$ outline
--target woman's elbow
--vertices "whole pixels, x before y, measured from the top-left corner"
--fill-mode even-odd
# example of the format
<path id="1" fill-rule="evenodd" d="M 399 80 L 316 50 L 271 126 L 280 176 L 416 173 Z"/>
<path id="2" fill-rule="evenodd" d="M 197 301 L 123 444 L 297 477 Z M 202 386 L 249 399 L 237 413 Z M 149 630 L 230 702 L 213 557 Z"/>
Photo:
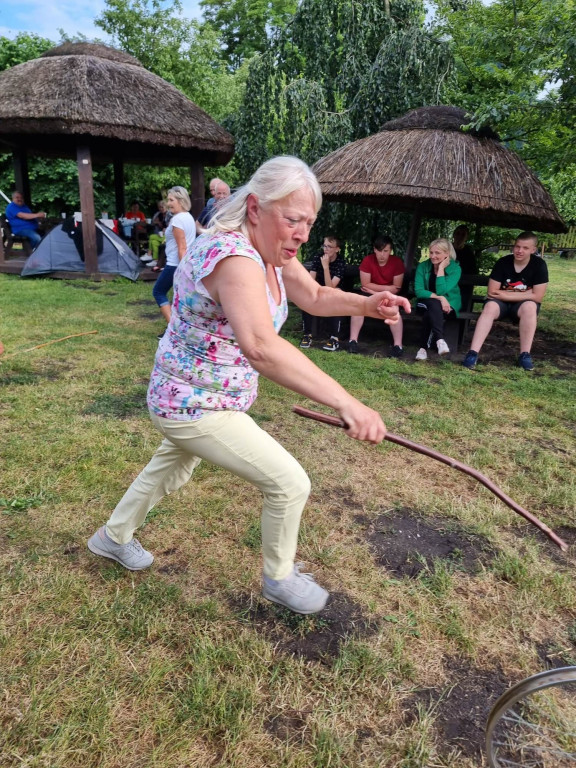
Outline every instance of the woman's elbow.
<path id="1" fill-rule="evenodd" d="M 273 361 L 274 355 L 274 350 L 278 342 L 278 337 L 275 333 L 268 338 L 261 336 L 255 336 L 241 345 L 242 352 L 252 367 L 260 371 Z"/>

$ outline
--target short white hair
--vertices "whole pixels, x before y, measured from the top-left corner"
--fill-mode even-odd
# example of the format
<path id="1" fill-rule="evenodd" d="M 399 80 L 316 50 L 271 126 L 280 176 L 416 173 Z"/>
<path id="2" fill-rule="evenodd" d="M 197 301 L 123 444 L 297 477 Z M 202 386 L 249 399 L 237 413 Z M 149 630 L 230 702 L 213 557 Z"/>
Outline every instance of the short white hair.
<path id="1" fill-rule="evenodd" d="M 309 188 L 314 197 L 316 213 L 320 209 L 322 202 L 322 194 L 318 181 L 309 166 L 298 158 L 291 156 L 279 156 L 270 159 L 258 168 L 247 184 L 238 189 L 231 197 L 227 198 L 210 222 L 209 231 L 218 232 L 240 231 L 247 236 L 247 197 L 253 193 L 263 208 L 272 203 L 283 199 L 292 193 L 304 188 Z"/>

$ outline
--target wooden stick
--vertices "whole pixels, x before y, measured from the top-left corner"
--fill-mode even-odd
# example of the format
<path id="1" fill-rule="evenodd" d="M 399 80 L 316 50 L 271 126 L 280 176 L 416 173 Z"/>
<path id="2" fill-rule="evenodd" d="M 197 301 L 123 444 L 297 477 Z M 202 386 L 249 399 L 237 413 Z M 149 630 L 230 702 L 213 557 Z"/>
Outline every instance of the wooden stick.
<path id="1" fill-rule="evenodd" d="M 28 352 L 56 343 L 69 339 L 87 335 L 96 334 L 99 332 L 96 330 L 92 330 L 92 331 L 69 335 L 34 346 L 26 349 L 17 351 L 4 356 L 2 359 L 6 359 L 15 355 Z"/>
<path id="2" fill-rule="evenodd" d="M 560 538 L 557 534 L 538 518 L 519 505 L 486 477 L 478 471 L 467 465 L 431 449 L 394 434 L 387 432 L 384 439 L 437 460 L 449 466 L 473 477 L 485 486 L 508 506 L 542 531 L 563 551 L 568 550 L 568 544 Z M 341 419 L 304 408 L 300 406 L 293 406 L 293 411 L 298 415 L 316 420 L 337 427 L 345 428 L 346 424 Z"/>

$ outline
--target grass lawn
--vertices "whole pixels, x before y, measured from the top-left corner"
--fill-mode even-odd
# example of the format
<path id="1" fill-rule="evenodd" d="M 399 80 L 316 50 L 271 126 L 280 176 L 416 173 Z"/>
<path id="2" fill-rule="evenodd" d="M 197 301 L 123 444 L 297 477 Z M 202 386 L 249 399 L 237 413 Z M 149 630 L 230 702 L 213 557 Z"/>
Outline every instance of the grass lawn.
<path id="1" fill-rule="evenodd" d="M 4 768 L 420 768 L 481 766 L 484 723 L 491 704 L 511 683 L 547 667 L 576 663 L 576 591 L 574 546 L 565 554 L 472 479 L 435 461 L 389 443 L 374 448 L 351 440 L 341 431 L 291 415 L 292 404 L 315 405 L 265 380 L 251 415 L 297 457 L 311 477 L 313 489 L 301 529 L 299 557 L 333 595 L 327 609 L 316 617 L 298 617 L 263 600 L 260 595 L 259 492 L 220 469 L 203 463 L 187 486 L 161 502 L 152 512 L 139 538 L 157 557 L 150 571 L 134 574 L 87 552 L 86 542 L 160 443 L 145 410 L 146 386 L 162 322 L 147 283 L 32 280 L 0 275 L 0 336 L 7 350 L 0 360 L 0 765 Z M 517 330 L 503 324 L 487 344 L 484 363 L 473 373 L 448 360 L 413 361 L 414 346 L 401 361 L 384 357 L 379 340 L 365 344 L 365 355 L 311 351 L 305 353 L 384 417 L 390 431 L 432 447 L 477 468 L 571 543 L 576 543 L 575 429 L 576 359 L 565 353 L 576 348 L 576 262 L 550 260 L 551 283 L 537 330 L 534 373 L 516 369 Z M 299 313 L 293 312 L 284 333 L 299 343 Z M 99 332 L 28 351 L 35 344 L 93 330 Z"/>

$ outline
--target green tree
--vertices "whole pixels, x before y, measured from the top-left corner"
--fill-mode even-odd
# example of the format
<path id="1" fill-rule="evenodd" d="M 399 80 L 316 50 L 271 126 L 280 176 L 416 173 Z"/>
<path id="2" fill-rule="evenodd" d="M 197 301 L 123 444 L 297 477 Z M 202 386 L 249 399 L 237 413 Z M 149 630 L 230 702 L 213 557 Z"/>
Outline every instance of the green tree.
<path id="1" fill-rule="evenodd" d="M 576 104 L 576 41 L 574 37 L 576 22 L 576 2 L 572 0 L 499 0 L 486 4 L 479 0 L 437 0 L 436 28 L 449 39 L 456 66 L 456 77 L 450 84 L 448 96 L 452 102 L 469 110 L 474 116 L 474 124 L 489 123 L 499 131 L 502 137 L 546 180 L 550 181 L 554 173 L 576 163 L 574 108 Z"/>
<path id="2" fill-rule="evenodd" d="M 38 57 L 47 50 L 54 47 L 55 43 L 50 40 L 31 33 L 18 33 L 15 38 L 11 39 L 4 36 L 0 37 L 0 72 L 6 69 Z"/>
<path id="3" fill-rule="evenodd" d="M 384 122 L 418 106 L 441 103 L 446 85 L 451 77 L 452 62 L 447 45 L 425 29 L 423 4 L 417 0 L 391 0 L 389 14 L 382 0 L 302 0 L 291 23 L 270 41 L 265 52 L 252 60 L 243 104 L 231 125 L 237 141 L 237 162 L 245 178 L 271 154 L 295 154 L 311 164 L 339 146 L 378 131 Z M 316 247 L 323 232 L 330 228 L 347 239 L 347 258 L 355 260 L 362 255 L 377 229 L 393 232 L 401 244 L 406 242 L 408 218 L 401 214 L 388 214 L 354 206 L 326 205 L 310 247 Z"/>
<path id="4" fill-rule="evenodd" d="M 164 0 L 106 0 L 106 7 L 94 23 L 110 36 L 115 46 L 137 58 L 145 67 L 174 85 L 216 120 L 221 120 L 237 108 L 242 98 L 246 72 L 230 73 L 222 56 L 221 43 L 218 35 L 211 27 L 183 17 L 180 0 L 168 3 Z"/>
<path id="5" fill-rule="evenodd" d="M 244 60 L 251 58 L 256 53 L 263 53 L 266 49 L 269 35 L 275 30 L 284 27 L 296 11 L 297 0 L 201 0 L 200 5 L 203 10 L 204 19 L 218 32 L 229 67 L 233 70 L 238 68 Z"/>

